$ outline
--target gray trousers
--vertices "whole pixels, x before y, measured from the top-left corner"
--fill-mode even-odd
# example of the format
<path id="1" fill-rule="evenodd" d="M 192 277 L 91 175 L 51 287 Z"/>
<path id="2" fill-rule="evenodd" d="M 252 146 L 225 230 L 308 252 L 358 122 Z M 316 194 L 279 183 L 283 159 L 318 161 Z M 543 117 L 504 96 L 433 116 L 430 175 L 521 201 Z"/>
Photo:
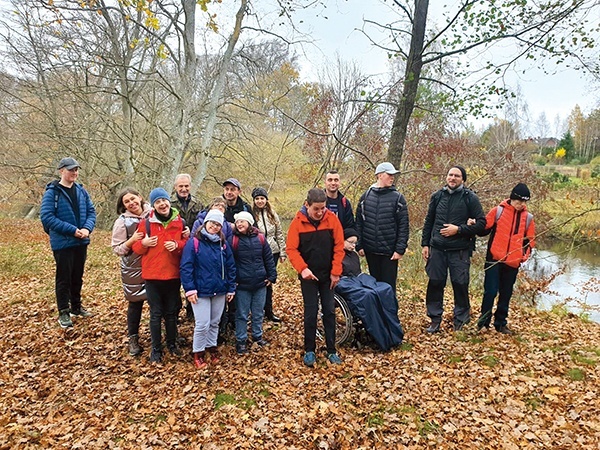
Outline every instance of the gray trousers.
<path id="1" fill-rule="evenodd" d="M 454 325 L 470 322 L 470 306 L 468 290 L 469 282 L 470 258 L 471 254 L 470 250 L 443 251 L 430 247 L 429 253 L 429 257 L 426 264 L 426 272 L 429 278 L 427 289 L 426 299 L 427 315 L 431 318 L 432 322 L 441 323 L 443 312 L 443 296 L 447 278 L 449 272 L 454 294 Z"/>

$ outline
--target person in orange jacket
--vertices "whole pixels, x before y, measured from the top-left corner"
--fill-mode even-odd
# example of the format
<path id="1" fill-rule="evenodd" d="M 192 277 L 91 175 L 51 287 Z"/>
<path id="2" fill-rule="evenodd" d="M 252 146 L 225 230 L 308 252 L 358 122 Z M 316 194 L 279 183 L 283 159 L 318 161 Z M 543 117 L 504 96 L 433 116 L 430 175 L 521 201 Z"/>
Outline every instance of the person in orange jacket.
<path id="1" fill-rule="evenodd" d="M 316 363 L 316 339 L 317 317 L 320 297 L 324 324 L 328 361 L 333 364 L 340 364 L 341 360 L 336 350 L 335 341 L 335 303 L 333 291 L 342 273 L 342 262 L 345 254 L 343 229 L 337 217 L 326 208 L 326 195 L 323 190 L 314 188 L 309 191 L 303 206 L 291 222 L 287 237 L 286 250 L 290 262 L 299 275 L 304 305 L 304 364 L 310 367 Z"/>
<path id="2" fill-rule="evenodd" d="M 520 182 L 513 188 L 509 199 L 502 201 L 500 205 L 491 209 L 486 217 L 486 230 L 483 235 L 490 234 L 487 250 L 485 266 L 484 293 L 481 310 L 481 315 L 477 323 L 478 331 L 490 327 L 494 299 L 498 294 L 498 301 L 494 317 L 494 328 L 500 333 L 510 335 L 514 333 L 507 327 L 507 319 L 510 301 L 520 265 L 528 259 L 535 244 L 535 224 L 532 216 L 527 210 L 526 203 L 530 198 L 530 191 L 526 184 Z"/>
<path id="3" fill-rule="evenodd" d="M 185 227 L 177 209 L 171 206 L 169 194 L 162 188 L 155 188 L 150 194 L 150 203 L 153 208 L 148 217 L 140 222 L 137 231 L 144 233 L 144 238 L 133 243 L 132 250 L 136 253 L 142 255 L 142 277 L 145 282 L 147 300 L 150 310 L 150 330 L 152 345 L 150 361 L 158 363 L 162 362 L 161 322 L 164 318 L 167 348 L 172 355 L 180 356 L 181 352 L 177 346 L 177 316 L 181 307 L 180 288 L 180 261 L 183 249 L 187 239 L 182 236 Z"/>

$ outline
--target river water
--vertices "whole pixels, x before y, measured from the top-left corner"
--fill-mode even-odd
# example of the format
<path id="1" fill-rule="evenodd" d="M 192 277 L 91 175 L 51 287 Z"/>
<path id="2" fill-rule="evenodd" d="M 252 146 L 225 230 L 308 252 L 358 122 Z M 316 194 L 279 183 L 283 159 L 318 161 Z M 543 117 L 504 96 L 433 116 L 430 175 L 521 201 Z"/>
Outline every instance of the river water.
<path id="1" fill-rule="evenodd" d="M 591 243 L 579 246 L 570 245 L 563 243 L 538 243 L 538 248 L 534 252 L 534 256 L 522 267 L 527 274 L 537 279 L 557 274 L 547 288 L 537 296 L 537 303 L 541 309 L 549 309 L 556 305 L 565 305 L 569 311 L 588 314 L 590 319 L 600 323 L 600 245 L 596 243 Z"/>

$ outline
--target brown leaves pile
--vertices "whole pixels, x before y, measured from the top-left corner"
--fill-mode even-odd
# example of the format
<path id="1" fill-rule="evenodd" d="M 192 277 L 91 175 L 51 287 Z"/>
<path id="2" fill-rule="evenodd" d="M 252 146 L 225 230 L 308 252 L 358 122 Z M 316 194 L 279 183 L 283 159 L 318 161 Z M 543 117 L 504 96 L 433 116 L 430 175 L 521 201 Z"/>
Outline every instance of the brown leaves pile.
<path id="1" fill-rule="evenodd" d="M 410 292 L 400 292 L 400 319 L 406 331 L 406 344 L 388 353 L 345 347 L 339 350 L 345 362 L 339 367 L 327 365 L 322 354 L 313 370 L 302 365 L 302 302 L 297 280 L 284 276 L 275 287 L 275 310 L 285 320 L 281 325 L 265 324 L 265 335 L 271 344 L 263 349 L 252 348 L 250 354 L 239 358 L 231 345 L 222 346 L 222 361 L 205 371 L 196 371 L 190 355 L 193 324 L 183 321 L 179 331 L 187 341 L 182 358 L 167 355 L 161 367 L 148 363 L 149 336 L 145 309 L 140 340 L 146 352 L 138 359 L 127 354 L 126 302 L 122 299 L 117 257 L 109 250 L 109 232 L 94 232 L 84 282 L 84 306 L 95 313 L 93 318 L 76 320 L 73 331 L 65 332 L 58 326 L 54 292 L 54 261 L 39 222 L 0 220 L 0 267 L 2 271 L 0 389 L 0 448 L 285 448 L 289 449 L 454 448 L 510 449 L 533 448 L 597 448 L 600 444 L 600 397 L 599 392 L 600 326 L 574 317 L 561 318 L 513 305 L 509 321 L 518 334 L 512 338 L 495 333 L 477 334 L 472 323 L 465 332 L 452 333 L 449 320 L 440 335 L 428 336 L 425 332 L 424 286 L 413 286 Z M 479 299 L 473 298 L 473 315 L 478 313 Z M 450 320 L 452 301 L 447 301 L 447 316 Z"/>

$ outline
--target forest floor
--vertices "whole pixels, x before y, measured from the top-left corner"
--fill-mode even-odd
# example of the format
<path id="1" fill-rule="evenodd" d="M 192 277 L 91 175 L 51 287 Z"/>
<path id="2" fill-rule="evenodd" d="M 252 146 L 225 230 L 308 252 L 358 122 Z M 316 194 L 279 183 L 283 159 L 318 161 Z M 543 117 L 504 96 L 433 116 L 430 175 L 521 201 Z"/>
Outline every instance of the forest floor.
<path id="1" fill-rule="evenodd" d="M 517 333 L 511 337 L 492 332 L 478 334 L 472 322 L 464 332 L 451 332 L 451 301 L 448 296 L 443 333 L 431 336 L 424 331 L 428 323 L 424 302 L 424 285 L 401 288 L 399 316 L 406 332 L 404 345 L 385 354 L 368 348 L 341 347 L 342 365 L 330 366 L 321 354 L 314 369 L 302 365 L 302 302 L 297 280 L 285 272 L 275 289 L 276 312 L 284 319 L 280 325 L 265 323 L 265 336 L 271 345 L 238 357 L 232 345 L 223 345 L 221 362 L 201 372 L 194 368 L 190 354 L 193 324 L 183 320 L 179 332 L 187 341 L 183 357 L 166 356 L 162 366 L 148 363 L 149 338 L 146 309 L 141 334 L 144 356 L 135 359 L 127 353 L 126 304 L 122 297 L 117 257 L 110 252 L 110 232 L 94 231 L 84 281 L 84 304 L 95 316 L 76 320 L 72 331 L 65 332 L 58 326 L 54 292 L 54 260 L 39 221 L 0 220 L 0 278 L 3 287 L 0 302 L 0 448 L 157 448 L 356 449 L 389 448 L 520 449 L 525 448 L 600 449 L 600 326 L 573 315 L 561 317 L 516 304 L 511 308 L 510 325 Z M 479 296 L 472 296 L 473 316 L 478 315 Z"/>

